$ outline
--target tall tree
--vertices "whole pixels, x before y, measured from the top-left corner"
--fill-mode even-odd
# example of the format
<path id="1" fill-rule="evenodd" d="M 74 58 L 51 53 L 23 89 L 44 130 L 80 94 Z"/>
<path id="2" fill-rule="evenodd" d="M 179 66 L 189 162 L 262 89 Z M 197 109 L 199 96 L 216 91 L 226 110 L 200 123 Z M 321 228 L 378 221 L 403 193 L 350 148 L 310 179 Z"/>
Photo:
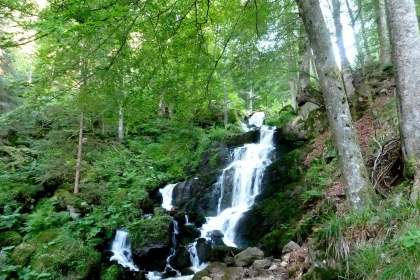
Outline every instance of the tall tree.
<path id="1" fill-rule="evenodd" d="M 320 7 L 319 0 L 297 0 L 301 15 L 303 19 L 310 43 L 314 51 L 316 65 L 319 75 L 322 91 L 324 96 L 326 109 L 329 122 L 333 135 L 335 146 L 338 153 L 340 168 L 345 182 L 346 190 L 350 204 L 353 209 L 362 209 L 373 202 L 375 197 L 375 193 L 369 179 L 353 124 L 339 69 L 335 61 L 332 45 L 329 35 L 329 31 L 325 23 L 323 15 Z"/>
<path id="2" fill-rule="evenodd" d="M 385 65 L 391 63 L 391 50 L 388 25 L 385 3 L 385 0 L 375 0 L 376 10 L 377 24 L 377 28 L 379 39 L 380 46 L 379 55 L 380 60 L 381 64 Z"/>
<path id="3" fill-rule="evenodd" d="M 402 146 L 403 155 L 407 167 L 408 175 L 414 175 L 415 179 L 412 194 L 412 200 L 417 201 L 420 193 L 420 176 L 419 172 L 420 156 L 420 78 L 420 40 L 418 20 L 416 14 L 415 5 L 413 0 L 387 0 L 387 10 L 389 17 L 389 21 L 391 40 L 393 61 L 397 86 L 397 105 Z"/>
<path id="4" fill-rule="evenodd" d="M 352 10 L 349 0 L 345 0 L 346 5 L 350 19 L 351 20 L 350 25 L 352 29 L 356 46 L 357 52 L 357 56 L 361 69 L 362 67 L 362 72 L 364 72 L 364 67 L 365 59 L 364 54 L 361 47 L 360 41 L 358 35 L 356 31 L 356 23 L 357 19 Z"/>
<path id="5" fill-rule="evenodd" d="M 347 96 L 348 97 L 352 97 L 355 93 L 355 89 L 353 85 L 353 78 L 351 66 L 346 54 L 343 37 L 343 29 L 341 21 L 341 17 L 340 0 L 332 0 L 333 20 L 334 20 L 336 41 L 339 51 L 341 64 L 342 74 L 343 79 Z"/>
<path id="6" fill-rule="evenodd" d="M 372 61 L 373 60 L 372 55 L 369 44 L 368 38 L 366 33 L 365 18 L 364 14 L 365 10 L 363 8 L 362 0 L 357 0 L 357 3 L 359 16 L 361 28 L 361 34 L 363 39 L 363 43 L 368 61 Z"/>

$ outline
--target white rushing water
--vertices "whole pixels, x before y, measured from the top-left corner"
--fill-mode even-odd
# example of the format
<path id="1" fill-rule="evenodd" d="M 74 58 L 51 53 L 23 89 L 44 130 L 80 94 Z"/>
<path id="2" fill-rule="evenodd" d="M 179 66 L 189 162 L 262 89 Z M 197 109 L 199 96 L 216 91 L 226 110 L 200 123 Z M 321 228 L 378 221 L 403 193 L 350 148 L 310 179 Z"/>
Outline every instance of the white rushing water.
<path id="1" fill-rule="evenodd" d="M 208 239 L 211 231 L 218 230 L 224 234 L 223 240 L 227 246 L 236 246 L 235 242 L 236 228 L 239 221 L 242 216 L 254 203 L 255 197 L 261 193 L 261 184 L 265 169 L 271 162 L 271 156 L 275 149 L 273 141 L 273 137 L 275 132 L 274 128 L 264 125 L 265 114 L 262 112 L 256 112 L 248 121 L 249 126 L 260 128 L 260 138 L 258 143 L 245 145 L 234 149 L 233 154 L 233 160 L 229 166 L 224 169 L 217 183 L 220 187 L 221 191 L 217 208 L 217 216 L 213 217 L 206 217 L 207 221 L 200 229 L 201 233 L 201 237 Z M 188 246 L 192 265 L 191 269 L 195 272 L 202 270 L 208 265 L 204 263 L 200 264 L 197 253 L 196 246 L 196 241 Z M 162 207 L 170 211 L 172 207 L 172 194 L 176 184 L 169 184 L 159 191 L 161 192 L 163 199 Z M 229 205 L 223 205 L 225 189 L 232 190 L 232 198 Z M 159 273 L 151 272 L 147 275 L 149 280 L 154 280 L 161 279 Z M 185 276 L 179 277 L 179 273 L 176 279 L 191 279 L 193 276 Z M 177 230 L 176 221 L 174 221 L 174 226 L 175 230 L 173 238 L 175 239 Z M 249 131 L 248 126 L 243 124 L 244 130 Z"/>
<path id="2" fill-rule="evenodd" d="M 109 259 L 112 261 L 116 261 L 123 266 L 123 267 L 128 268 L 132 271 L 139 271 L 139 269 L 134 263 L 132 258 L 131 245 L 128 234 L 129 233 L 123 230 L 117 230 L 116 235 L 113 241 L 111 247 L 111 251 L 115 254 Z"/>
<path id="3" fill-rule="evenodd" d="M 236 246 L 235 241 L 236 227 L 241 217 L 254 203 L 255 197 L 261 193 L 261 183 L 264 173 L 265 168 L 271 163 L 271 155 L 275 148 L 273 142 L 274 128 L 268 126 L 262 125 L 260 131 L 260 138 L 259 143 L 253 144 L 247 144 L 234 150 L 232 163 L 224 169 L 222 174 L 218 181 L 221 189 L 221 194 L 218 205 L 218 215 L 215 217 L 207 217 L 207 223 L 202 226 L 202 237 L 207 237 L 209 232 L 216 230 L 220 230 L 224 235 L 224 241 L 227 246 Z M 225 188 L 232 188 L 232 200 L 230 206 L 222 210 L 223 192 Z M 233 180 L 226 180 L 228 176 L 233 176 Z M 228 182 L 232 182 L 232 187 L 225 184 Z"/>

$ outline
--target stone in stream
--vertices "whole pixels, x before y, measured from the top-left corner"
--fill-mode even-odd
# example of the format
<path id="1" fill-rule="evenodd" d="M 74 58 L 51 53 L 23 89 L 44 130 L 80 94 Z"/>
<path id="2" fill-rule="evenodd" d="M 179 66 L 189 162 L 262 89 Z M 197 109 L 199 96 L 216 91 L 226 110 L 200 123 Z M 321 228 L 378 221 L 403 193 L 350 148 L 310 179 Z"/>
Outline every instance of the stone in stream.
<path id="1" fill-rule="evenodd" d="M 175 269 L 179 270 L 185 268 L 187 268 L 191 266 L 190 253 L 183 247 L 181 247 L 176 249 L 176 253 L 171 258 L 169 261 L 170 265 Z"/>
<path id="2" fill-rule="evenodd" d="M 229 266 L 234 264 L 234 256 L 242 251 L 243 250 L 234 247 L 224 246 L 217 246 L 212 248 L 211 262 L 221 262 L 225 263 Z"/>
<path id="3" fill-rule="evenodd" d="M 206 277 L 210 277 L 210 273 L 208 271 L 204 270 L 197 272 L 192 279 L 193 280 L 202 280 L 202 278 Z"/>
<path id="4" fill-rule="evenodd" d="M 188 214 L 189 222 L 192 223 L 194 223 L 197 228 L 204 226 L 202 225 L 206 223 L 206 219 L 204 215 L 200 213 L 196 212 L 191 212 L 189 213 Z"/>
<path id="5" fill-rule="evenodd" d="M 206 239 L 202 238 L 198 238 L 196 246 L 198 258 L 200 262 L 200 264 L 203 263 L 207 262 L 210 260 L 212 252 L 212 248 L 211 245 L 206 242 Z"/>
<path id="6" fill-rule="evenodd" d="M 213 274 L 217 275 L 221 275 L 225 274 L 225 273 L 227 269 L 227 265 L 223 263 L 217 262 L 213 262 L 215 263 L 212 263 L 204 269 L 207 271 L 211 274 L 213 275 Z"/>
<path id="7" fill-rule="evenodd" d="M 194 275 L 194 271 L 192 269 L 188 268 L 185 268 L 180 271 L 181 273 L 181 275 L 186 276 L 190 275 Z"/>
<path id="8" fill-rule="evenodd" d="M 271 266 L 272 262 L 271 260 L 267 259 L 263 259 L 261 260 L 255 260 L 251 267 L 251 269 L 255 270 L 262 269 L 267 269 Z"/>
<path id="9" fill-rule="evenodd" d="M 221 231 L 217 230 L 214 230 L 210 232 L 209 235 L 212 241 L 212 245 L 215 246 L 224 246 L 225 244 L 223 240 L 224 235 Z"/>
<path id="10" fill-rule="evenodd" d="M 173 270 L 169 270 L 169 271 L 164 272 L 161 274 L 161 278 L 164 279 L 176 277 L 177 273 L 177 272 Z"/>
<path id="11" fill-rule="evenodd" d="M 264 255 L 263 251 L 255 247 L 250 247 L 238 254 L 234 257 L 234 262 L 235 266 L 240 267 L 248 266 L 252 264 L 255 260 L 259 260 L 263 259 Z"/>

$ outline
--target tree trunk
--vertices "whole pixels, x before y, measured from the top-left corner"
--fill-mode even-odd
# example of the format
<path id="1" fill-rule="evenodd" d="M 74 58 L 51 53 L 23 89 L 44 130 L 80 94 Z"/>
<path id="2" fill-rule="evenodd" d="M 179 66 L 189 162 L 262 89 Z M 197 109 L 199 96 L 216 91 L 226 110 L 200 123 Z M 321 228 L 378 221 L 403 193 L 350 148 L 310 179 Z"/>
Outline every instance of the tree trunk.
<path id="1" fill-rule="evenodd" d="M 83 136 L 84 116 L 83 111 L 81 111 L 80 117 L 79 130 L 79 134 L 78 151 L 77 156 L 76 171 L 75 175 L 74 194 L 80 193 L 79 192 L 79 187 L 81 168 L 82 154 Z"/>
<path id="2" fill-rule="evenodd" d="M 341 16 L 340 5 L 340 0 L 332 0 L 333 11 L 333 15 L 334 23 L 336 31 L 336 43 L 338 47 L 340 56 L 341 65 L 342 73 L 342 77 L 344 82 L 346 93 L 349 98 L 355 94 L 355 90 L 353 84 L 352 70 L 348 59 L 346 55 L 343 38 L 343 34 L 341 21 L 340 14 Z"/>
<path id="3" fill-rule="evenodd" d="M 163 95 L 162 95 L 159 101 L 158 110 L 158 116 L 160 117 L 164 117 L 166 114 L 166 106 L 165 104 Z"/>
<path id="4" fill-rule="evenodd" d="M 251 83 L 251 88 L 248 95 L 249 99 L 249 114 L 252 114 L 253 110 L 253 103 L 254 93 L 253 86 Z"/>
<path id="5" fill-rule="evenodd" d="M 292 104 L 292 106 L 295 112 L 298 110 L 298 106 L 296 98 L 295 85 L 295 80 L 294 78 L 290 78 L 289 83 L 290 88 L 290 92 Z"/>
<path id="6" fill-rule="evenodd" d="M 373 61 L 372 55 L 371 52 L 369 45 L 368 39 L 366 34 L 365 23 L 363 13 L 363 8 L 362 1 L 360 0 L 358 0 L 359 18 L 360 18 L 361 28 L 361 32 L 363 40 L 364 47 L 366 52 L 366 54 L 368 61 Z"/>
<path id="7" fill-rule="evenodd" d="M 377 27 L 380 45 L 380 52 L 379 50 L 380 58 L 380 62 L 382 65 L 391 64 L 391 51 L 388 26 L 387 20 L 386 9 L 384 0 L 375 0 L 376 9 L 377 23 Z"/>
<path id="8" fill-rule="evenodd" d="M 299 54 L 300 58 L 299 61 L 300 67 L 298 81 L 298 89 L 297 100 L 298 104 L 302 104 L 308 101 L 308 97 L 310 97 L 309 87 L 310 85 L 310 51 L 311 51 L 308 40 L 307 36 L 302 34 L 303 39 L 300 40 L 299 45 Z"/>
<path id="9" fill-rule="evenodd" d="M 415 183 L 413 187 L 412 199 L 417 201 L 420 189 L 419 178 L 418 165 L 420 158 L 420 78 L 420 40 L 418 20 L 416 16 L 415 4 L 413 0 L 387 0 L 387 8 L 391 38 L 392 56 L 397 87 L 397 107 L 403 156 L 406 164 L 407 175 L 415 175 Z"/>
<path id="10" fill-rule="evenodd" d="M 356 46 L 358 54 L 357 55 L 358 60 L 360 64 L 361 70 L 362 68 L 362 73 L 364 73 L 364 61 L 365 59 L 364 54 L 362 50 L 358 35 L 355 28 L 356 22 L 357 19 L 356 19 L 350 6 L 349 0 L 345 0 L 348 12 L 351 22 L 350 26 L 351 26 L 354 36 Z"/>
<path id="11" fill-rule="evenodd" d="M 119 110 L 118 115 L 119 115 L 118 132 L 118 137 L 121 142 L 124 140 L 124 118 L 123 109 L 122 105 L 119 106 Z"/>
<path id="12" fill-rule="evenodd" d="M 227 88 L 226 81 L 226 77 L 225 75 L 224 84 L 224 124 L 225 128 L 227 127 L 228 123 L 228 103 Z"/>
<path id="13" fill-rule="evenodd" d="M 375 193 L 369 179 L 366 167 L 364 163 L 356 133 L 353 124 L 339 69 L 335 61 L 333 49 L 328 30 L 320 7 L 319 0 L 297 0 L 309 39 L 311 45 L 314 51 L 316 65 L 318 72 L 325 101 L 325 105 L 339 160 L 340 167 L 344 180 L 348 199 L 353 209 L 362 209 L 373 202 L 375 197 Z"/>

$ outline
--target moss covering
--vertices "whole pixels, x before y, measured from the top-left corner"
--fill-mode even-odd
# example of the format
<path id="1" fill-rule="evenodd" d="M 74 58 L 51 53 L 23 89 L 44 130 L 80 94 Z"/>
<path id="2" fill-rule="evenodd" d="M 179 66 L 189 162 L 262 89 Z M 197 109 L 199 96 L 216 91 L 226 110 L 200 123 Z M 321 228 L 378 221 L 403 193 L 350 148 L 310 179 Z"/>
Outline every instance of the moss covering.
<path id="1" fill-rule="evenodd" d="M 13 252 L 11 258 L 16 265 L 18 265 L 25 266 L 29 261 L 31 257 L 35 250 L 35 246 L 32 245 L 32 244 L 24 243 L 16 247 Z"/>
<path id="2" fill-rule="evenodd" d="M 16 246 L 20 244 L 22 240 L 22 238 L 20 234 L 15 231 L 8 231 L 0 233 L 0 247 L 5 246 Z"/>
<path id="3" fill-rule="evenodd" d="M 170 240 L 170 236 L 169 231 L 172 220 L 169 215 L 161 215 L 151 219 L 147 219 L 134 222 L 130 224 L 128 229 L 129 231 L 133 248 L 140 247 L 147 244 L 154 243 L 163 243 L 169 246 Z"/>

